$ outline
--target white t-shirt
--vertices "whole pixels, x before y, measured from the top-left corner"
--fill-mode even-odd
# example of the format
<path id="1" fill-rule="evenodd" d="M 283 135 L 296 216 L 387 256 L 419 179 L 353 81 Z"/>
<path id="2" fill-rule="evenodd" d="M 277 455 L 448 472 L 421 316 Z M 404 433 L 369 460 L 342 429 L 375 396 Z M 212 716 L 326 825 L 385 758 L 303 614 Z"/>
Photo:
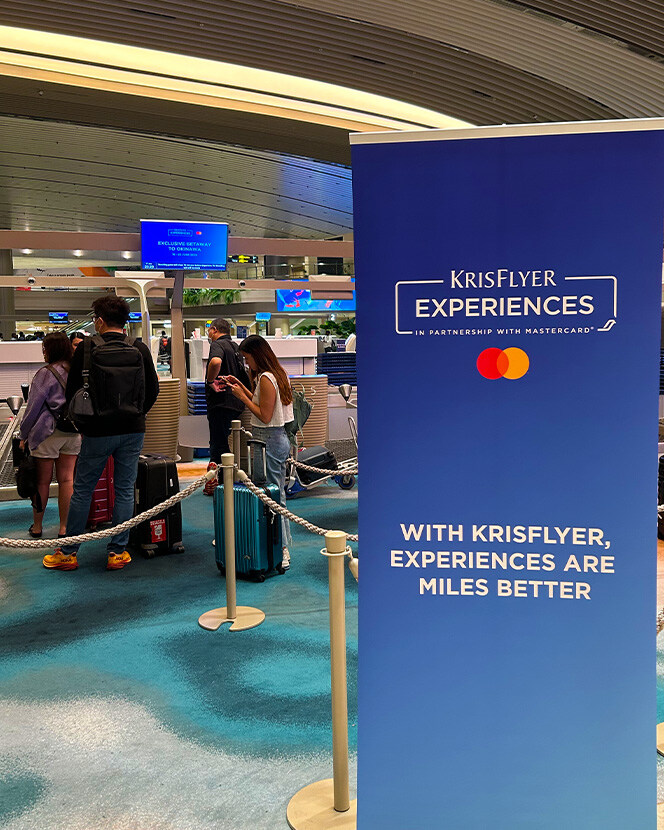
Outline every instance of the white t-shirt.
<path id="1" fill-rule="evenodd" d="M 265 427 L 283 427 L 285 423 L 293 420 L 293 412 L 292 403 L 287 405 L 282 404 L 278 384 L 273 374 L 269 372 L 264 372 L 258 377 L 254 394 L 252 400 L 256 405 L 260 406 L 260 384 L 263 377 L 268 378 L 275 388 L 276 394 L 276 398 L 275 405 L 271 420 L 267 423 L 265 423 L 252 413 L 250 422 L 252 426 Z"/>

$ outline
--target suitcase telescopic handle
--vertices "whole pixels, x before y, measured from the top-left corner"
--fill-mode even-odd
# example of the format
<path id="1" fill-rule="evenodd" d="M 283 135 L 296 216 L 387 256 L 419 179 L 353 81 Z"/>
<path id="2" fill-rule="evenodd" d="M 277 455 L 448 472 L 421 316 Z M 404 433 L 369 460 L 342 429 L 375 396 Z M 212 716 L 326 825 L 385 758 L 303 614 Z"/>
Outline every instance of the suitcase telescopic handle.
<path id="1" fill-rule="evenodd" d="M 248 474 L 250 479 L 254 482 L 254 472 L 252 464 L 252 445 L 255 445 L 256 449 L 261 451 L 262 455 L 263 469 L 264 474 L 266 474 L 266 442 L 260 439 L 251 438 L 247 440 L 248 452 Z"/>

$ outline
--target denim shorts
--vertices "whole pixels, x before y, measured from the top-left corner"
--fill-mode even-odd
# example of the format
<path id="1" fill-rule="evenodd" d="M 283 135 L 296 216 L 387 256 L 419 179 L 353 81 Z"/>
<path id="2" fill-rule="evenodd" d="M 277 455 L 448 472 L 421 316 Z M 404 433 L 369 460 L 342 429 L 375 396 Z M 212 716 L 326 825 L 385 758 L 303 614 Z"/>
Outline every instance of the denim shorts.
<path id="1" fill-rule="evenodd" d="M 76 433 L 65 432 L 55 429 L 53 433 L 43 441 L 33 450 L 31 450 L 31 455 L 36 458 L 53 460 L 58 458 L 60 454 L 73 455 L 79 455 L 81 444 L 81 436 Z"/>

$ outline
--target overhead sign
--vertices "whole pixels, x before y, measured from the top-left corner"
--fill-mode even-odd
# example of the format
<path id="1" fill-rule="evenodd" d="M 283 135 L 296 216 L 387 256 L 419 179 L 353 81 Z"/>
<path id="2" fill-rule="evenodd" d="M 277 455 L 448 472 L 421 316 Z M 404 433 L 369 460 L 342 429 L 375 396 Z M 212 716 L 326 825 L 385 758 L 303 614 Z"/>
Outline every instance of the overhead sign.
<path id="1" fill-rule="evenodd" d="M 255 317 L 256 321 L 269 321 L 271 318 L 271 313 L 269 312 L 256 312 Z"/>
<path id="2" fill-rule="evenodd" d="M 228 263 L 254 264 L 258 264 L 259 258 L 255 255 L 232 255 L 228 257 Z"/>
<path id="3" fill-rule="evenodd" d="M 13 275 L 20 277 L 34 277 L 37 281 L 43 277 L 101 277 L 111 277 L 111 270 L 100 267 L 91 266 L 89 267 L 51 268 L 43 269 L 38 268 L 18 269 L 14 269 Z"/>
<path id="4" fill-rule="evenodd" d="M 364 552 L 359 614 L 359 686 L 358 827 L 388 830 L 446 828 L 655 829 L 654 578 L 657 452 L 653 427 L 657 417 L 664 202 L 664 120 L 639 123 L 572 124 L 353 137 L 355 261 L 359 282 L 358 330 L 370 332 L 358 352 L 358 374 L 363 393 L 360 465 L 372 486 L 360 494 L 360 530 Z M 397 435 L 409 435 L 403 459 Z"/>
<path id="5" fill-rule="evenodd" d="M 206 268 L 213 270 L 226 270 L 228 250 L 228 225 L 224 223 L 152 220 L 141 220 L 141 260 L 143 270 L 197 270 Z"/>

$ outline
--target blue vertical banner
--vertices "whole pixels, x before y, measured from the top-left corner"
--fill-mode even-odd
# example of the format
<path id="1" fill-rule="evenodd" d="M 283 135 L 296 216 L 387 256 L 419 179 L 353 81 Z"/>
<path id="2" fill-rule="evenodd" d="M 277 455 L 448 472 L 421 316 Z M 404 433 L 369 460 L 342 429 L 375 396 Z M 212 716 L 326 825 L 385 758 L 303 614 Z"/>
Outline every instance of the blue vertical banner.
<path id="1" fill-rule="evenodd" d="M 359 350 L 362 573 L 359 618 L 358 829 L 378 830 L 656 830 L 654 613 L 655 609 L 657 422 L 664 207 L 664 120 L 654 120 L 352 136 Z"/>

